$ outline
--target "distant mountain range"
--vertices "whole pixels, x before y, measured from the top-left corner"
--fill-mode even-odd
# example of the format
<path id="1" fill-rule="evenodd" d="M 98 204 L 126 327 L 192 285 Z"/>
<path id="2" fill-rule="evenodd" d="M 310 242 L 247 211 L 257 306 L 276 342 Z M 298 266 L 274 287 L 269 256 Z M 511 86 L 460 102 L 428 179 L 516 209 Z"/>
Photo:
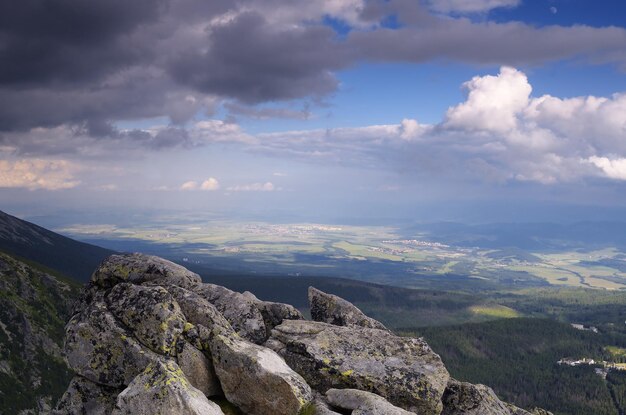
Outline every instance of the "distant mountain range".
<path id="1" fill-rule="evenodd" d="M 0 250 L 38 263 L 61 273 L 78 281 L 86 282 L 99 263 L 114 252 L 94 245 L 79 242 L 10 215 L 0 210 Z"/>

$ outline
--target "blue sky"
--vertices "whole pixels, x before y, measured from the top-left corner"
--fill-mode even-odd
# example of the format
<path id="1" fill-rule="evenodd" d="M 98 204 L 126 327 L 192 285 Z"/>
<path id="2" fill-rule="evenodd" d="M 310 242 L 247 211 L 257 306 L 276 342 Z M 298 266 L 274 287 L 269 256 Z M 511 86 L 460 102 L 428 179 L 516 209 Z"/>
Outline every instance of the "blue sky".
<path id="1" fill-rule="evenodd" d="M 201 212 L 245 219 L 260 217 L 270 220 L 406 220 L 515 221 L 622 218 L 626 204 L 626 5 L 622 1 L 546 0 L 356 0 L 310 1 L 304 6 L 285 0 L 200 1 L 188 0 L 95 1 L 79 9 L 67 10 L 68 3 L 54 0 L 48 10 L 25 6 L 1 10 L 0 33 L 12 40 L 0 55 L 7 64 L 0 75 L 0 191 L 1 209 L 24 216 L 43 215 L 65 223 L 97 220 L 120 221 L 130 212 Z"/>

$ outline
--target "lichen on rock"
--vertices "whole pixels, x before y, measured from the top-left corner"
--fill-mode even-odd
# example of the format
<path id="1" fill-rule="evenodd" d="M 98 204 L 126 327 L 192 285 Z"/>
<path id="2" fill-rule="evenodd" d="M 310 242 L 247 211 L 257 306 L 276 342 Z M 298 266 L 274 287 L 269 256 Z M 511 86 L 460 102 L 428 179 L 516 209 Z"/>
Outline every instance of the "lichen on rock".
<path id="1" fill-rule="evenodd" d="M 309 287 L 308 292 L 308 298 L 311 312 L 311 316 L 314 321 L 318 321 L 340 326 L 356 326 L 386 330 L 388 329 L 381 323 L 367 316 L 358 308 L 349 302 L 335 295 L 325 293 L 313 287 Z"/>
<path id="2" fill-rule="evenodd" d="M 116 405 L 111 415 L 168 415 L 175 414 L 198 415 L 224 415 L 218 405 L 208 400 L 202 392 L 192 386 L 176 363 L 170 360 L 166 362 L 159 362 L 150 365 L 129 384 L 127 388 L 118 395 Z"/>
<path id="3" fill-rule="evenodd" d="M 440 359 L 423 340 L 399 337 L 383 330 L 364 328 L 336 326 L 318 322 L 287 320 L 273 330 L 270 340 L 267 344 L 284 357 L 287 363 L 306 379 L 311 386 L 323 392 L 331 388 L 352 388 L 373 392 L 385 398 L 395 405 L 411 411 L 419 411 L 424 414 L 438 414 L 442 409 L 441 398 L 449 377 L 448 373 Z"/>
<path id="4" fill-rule="evenodd" d="M 112 288 L 106 299 L 110 310 L 125 326 L 129 328 L 140 342 L 155 352 L 166 355 L 175 355 L 175 343 L 185 327 L 186 320 L 178 304 L 172 297 L 168 291 L 159 286 L 140 286 L 128 283 L 120 283 Z"/>
<path id="5" fill-rule="evenodd" d="M 94 272 L 92 280 L 85 288 L 65 331 L 65 353 L 68 364 L 77 373 L 53 414 L 139 415 L 158 414 L 205 415 L 235 414 L 266 415 L 402 415 L 413 413 L 424 415 L 528 415 L 526 411 L 500 401 L 489 387 L 452 381 L 441 360 L 423 340 L 397 336 L 344 299 L 311 288 L 309 292 L 313 317 L 324 322 L 306 321 L 298 310 L 289 305 L 260 300 L 250 292 L 240 293 L 212 284 L 203 284 L 197 275 L 180 266 L 156 257 L 133 254 L 111 256 Z M 207 396 L 220 402 L 216 405 Z"/>

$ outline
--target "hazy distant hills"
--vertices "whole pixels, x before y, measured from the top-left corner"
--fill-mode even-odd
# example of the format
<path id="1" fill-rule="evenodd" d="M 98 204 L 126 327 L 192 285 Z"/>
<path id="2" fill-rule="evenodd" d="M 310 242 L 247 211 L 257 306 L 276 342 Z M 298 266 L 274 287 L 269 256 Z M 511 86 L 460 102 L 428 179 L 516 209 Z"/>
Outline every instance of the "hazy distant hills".
<path id="1" fill-rule="evenodd" d="M 0 211 L 0 250 L 34 261 L 79 281 L 87 281 L 93 271 L 103 259 L 115 252 L 100 247 L 76 241 Z"/>
<path id="2" fill-rule="evenodd" d="M 442 222 L 416 225 L 403 230 L 408 236 L 412 235 L 416 232 L 426 232 L 433 241 L 460 246 L 473 246 L 491 249 L 515 248 L 538 251 L 557 249 L 592 249 L 610 247 L 621 249 L 626 248 L 626 222 L 608 221 L 585 221 L 587 222 L 559 223 L 492 223 L 471 225 L 453 222 Z"/>

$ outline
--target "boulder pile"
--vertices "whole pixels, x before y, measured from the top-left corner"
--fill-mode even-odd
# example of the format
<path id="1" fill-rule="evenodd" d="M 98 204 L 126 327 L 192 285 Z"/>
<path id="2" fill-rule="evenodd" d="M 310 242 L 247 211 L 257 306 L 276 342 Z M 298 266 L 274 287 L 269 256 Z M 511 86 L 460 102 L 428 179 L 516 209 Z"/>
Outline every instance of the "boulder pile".
<path id="1" fill-rule="evenodd" d="M 237 414 L 264 415 L 368 415 L 437 414 L 528 415 L 532 413 L 500 401 L 489 387 L 455 381 L 450 377 L 440 358 L 424 340 L 397 336 L 379 322 L 364 315 L 358 308 L 341 298 L 310 288 L 309 299 L 313 321 L 308 321 L 291 305 L 262 301 L 249 292 L 239 293 L 217 285 L 203 283 L 198 275 L 181 266 L 157 257 L 138 254 L 112 255 L 100 265 L 85 288 L 66 327 L 65 354 L 68 363 L 76 374 L 54 410 L 55 414 L 133 415 L 180 414 L 200 415 Z"/>

